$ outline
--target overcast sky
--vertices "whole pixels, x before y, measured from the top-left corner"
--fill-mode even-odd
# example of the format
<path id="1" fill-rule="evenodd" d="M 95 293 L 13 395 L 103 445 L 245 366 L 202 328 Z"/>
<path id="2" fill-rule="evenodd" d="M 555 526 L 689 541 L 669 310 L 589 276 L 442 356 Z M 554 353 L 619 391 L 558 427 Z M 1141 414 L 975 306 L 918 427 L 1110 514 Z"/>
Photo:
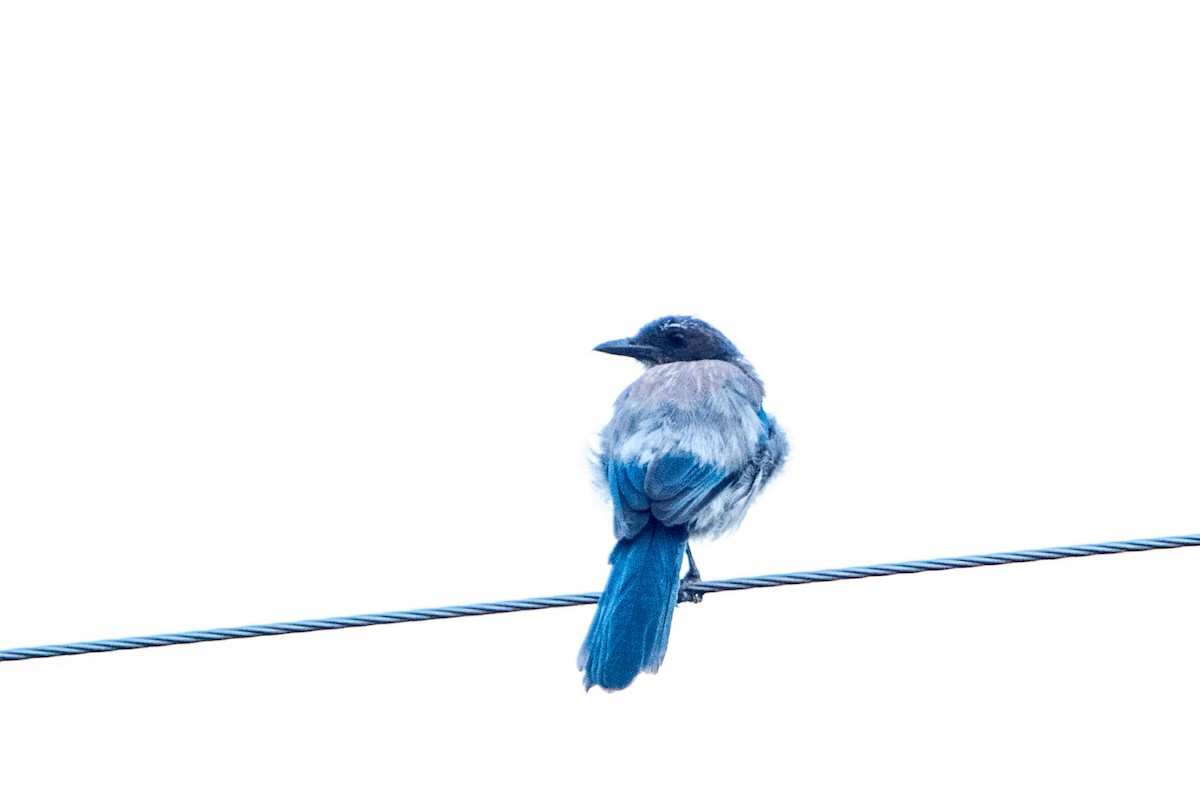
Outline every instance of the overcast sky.
<path id="1" fill-rule="evenodd" d="M 703 575 L 715 578 L 1200 532 L 1200 303 L 1200 23 L 1191 3 L 1036 3 L 5 3 L 0 26 L 0 648 L 598 590 L 606 577 L 611 513 L 590 484 L 586 452 L 637 364 L 590 350 L 665 313 L 696 314 L 722 329 L 756 365 L 793 447 L 791 461 L 734 535 L 696 549 Z M 779 794 L 818 798 L 1195 798 L 1198 548 L 719 595 L 678 611 L 665 666 L 622 693 L 584 692 L 574 662 L 592 607 L 0 664 L 0 798 L 655 798 Z"/>

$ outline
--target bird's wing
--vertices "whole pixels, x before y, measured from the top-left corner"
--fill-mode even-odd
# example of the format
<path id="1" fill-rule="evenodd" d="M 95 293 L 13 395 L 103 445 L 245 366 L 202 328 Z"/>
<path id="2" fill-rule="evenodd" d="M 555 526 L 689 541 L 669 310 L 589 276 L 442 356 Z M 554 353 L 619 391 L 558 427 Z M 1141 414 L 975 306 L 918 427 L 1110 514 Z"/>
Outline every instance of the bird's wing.
<path id="1" fill-rule="evenodd" d="M 645 466 L 633 463 L 610 460 L 606 466 L 606 477 L 614 505 L 614 532 L 620 540 L 638 535 L 649 522 L 650 512 L 650 501 L 644 492 Z"/>
<path id="2" fill-rule="evenodd" d="M 680 452 L 665 455 L 650 463 L 646 468 L 645 491 L 651 502 L 650 509 L 653 516 L 668 526 L 681 525 L 691 521 L 712 496 L 721 490 L 736 477 L 736 472 L 711 463 L 702 463 L 692 453 Z"/>
<path id="3" fill-rule="evenodd" d="M 681 526 L 691 521 L 712 496 L 736 478 L 736 472 L 699 460 L 693 453 L 676 452 L 660 456 L 645 465 L 611 461 L 608 466 L 608 479 L 618 516 L 624 530 L 620 535 L 628 537 L 639 533 L 651 515 L 667 526 Z"/>

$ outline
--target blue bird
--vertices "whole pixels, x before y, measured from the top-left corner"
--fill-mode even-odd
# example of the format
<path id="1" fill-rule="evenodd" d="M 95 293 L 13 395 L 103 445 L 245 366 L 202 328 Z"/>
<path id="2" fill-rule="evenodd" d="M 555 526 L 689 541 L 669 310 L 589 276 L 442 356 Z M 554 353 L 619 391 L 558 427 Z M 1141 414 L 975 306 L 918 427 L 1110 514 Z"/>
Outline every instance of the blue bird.
<path id="1" fill-rule="evenodd" d="M 656 672 L 664 660 L 674 608 L 679 600 L 700 601 L 700 594 L 687 589 L 700 579 L 687 539 L 713 537 L 737 527 L 750 503 L 785 460 L 789 447 L 784 433 L 762 407 L 764 385 L 749 362 L 720 331 L 698 318 L 672 315 L 648 323 L 633 337 L 601 343 L 594 350 L 635 358 L 648 369 L 617 398 L 612 419 L 602 431 L 595 465 L 598 483 L 608 489 L 614 505 L 614 533 L 618 541 L 610 556 L 611 571 L 577 661 L 587 690 L 596 685 L 610 692 L 628 687 L 640 672 Z M 685 554 L 690 564 L 681 592 L 681 569 Z"/>

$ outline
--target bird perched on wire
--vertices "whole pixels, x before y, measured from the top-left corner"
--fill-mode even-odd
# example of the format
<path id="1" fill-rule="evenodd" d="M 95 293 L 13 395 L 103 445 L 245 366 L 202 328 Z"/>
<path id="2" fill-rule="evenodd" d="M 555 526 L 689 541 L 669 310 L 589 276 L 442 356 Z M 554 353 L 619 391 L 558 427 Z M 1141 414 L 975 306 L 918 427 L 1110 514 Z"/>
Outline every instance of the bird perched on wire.
<path id="1" fill-rule="evenodd" d="M 664 660 L 674 608 L 679 599 L 698 601 L 701 595 L 687 588 L 700 579 L 688 543 L 689 537 L 712 537 L 738 526 L 750 503 L 785 460 L 789 447 L 784 433 L 762 407 L 764 386 L 750 363 L 720 331 L 698 318 L 669 315 L 646 324 L 635 336 L 602 343 L 594 350 L 635 358 L 648 369 L 617 398 L 612 419 L 602 431 L 595 466 L 598 480 L 612 495 L 616 544 L 610 556 L 611 571 L 577 661 L 587 690 L 596 685 L 608 691 L 626 688 L 642 672 L 656 672 Z M 680 572 L 685 554 L 690 564 L 681 588 Z"/>

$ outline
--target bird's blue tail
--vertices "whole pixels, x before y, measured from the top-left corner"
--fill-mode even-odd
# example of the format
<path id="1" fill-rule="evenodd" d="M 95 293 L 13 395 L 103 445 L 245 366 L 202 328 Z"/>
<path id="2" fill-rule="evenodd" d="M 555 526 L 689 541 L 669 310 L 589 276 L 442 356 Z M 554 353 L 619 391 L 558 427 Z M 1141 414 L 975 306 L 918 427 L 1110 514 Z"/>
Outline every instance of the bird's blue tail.
<path id="1" fill-rule="evenodd" d="M 647 526 L 635 537 L 619 540 L 610 557 L 612 569 L 578 659 L 578 667 L 584 671 L 585 690 L 595 685 L 609 691 L 626 688 L 642 672 L 657 672 L 664 659 L 674 610 L 679 590 L 680 576 L 687 538 L 686 528 L 682 526 L 668 527 L 651 517 Z"/>

